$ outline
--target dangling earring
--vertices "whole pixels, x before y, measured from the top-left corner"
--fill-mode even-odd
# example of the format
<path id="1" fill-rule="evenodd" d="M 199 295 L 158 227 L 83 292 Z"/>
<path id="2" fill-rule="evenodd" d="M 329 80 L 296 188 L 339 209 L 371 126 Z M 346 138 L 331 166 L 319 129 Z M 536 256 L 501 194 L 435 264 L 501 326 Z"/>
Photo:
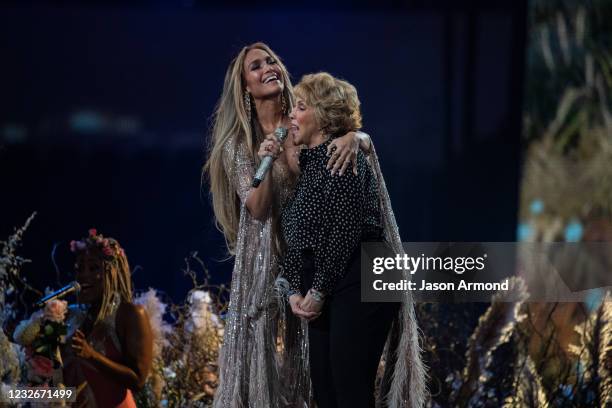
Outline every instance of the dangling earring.
<path id="1" fill-rule="evenodd" d="M 244 96 L 244 104 L 246 113 L 248 120 L 249 124 L 251 121 L 251 102 L 250 93 L 247 91 L 245 91 Z"/>
<path id="2" fill-rule="evenodd" d="M 285 95 L 283 92 L 281 95 L 281 107 L 283 115 L 287 115 L 288 113 L 288 108 L 286 100 Z"/>

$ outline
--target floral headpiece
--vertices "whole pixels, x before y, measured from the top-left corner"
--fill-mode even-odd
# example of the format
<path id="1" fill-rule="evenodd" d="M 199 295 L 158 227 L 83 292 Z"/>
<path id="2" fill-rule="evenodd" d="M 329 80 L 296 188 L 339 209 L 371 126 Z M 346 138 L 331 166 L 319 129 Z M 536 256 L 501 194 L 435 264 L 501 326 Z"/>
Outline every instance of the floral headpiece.
<path id="1" fill-rule="evenodd" d="M 93 228 L 88 231 L 88 237 L 81 240 L 73 241 L 70 242 L 70 250 L 74 253 L 85 251 L 93 248 L 97 249 L 103 254 L 105 258 L 112 258 L 125 255 L 123 248 L 121 248 L 116 240 L 104 238 L 102 234 L 98 234 L 96 229 Z"/>

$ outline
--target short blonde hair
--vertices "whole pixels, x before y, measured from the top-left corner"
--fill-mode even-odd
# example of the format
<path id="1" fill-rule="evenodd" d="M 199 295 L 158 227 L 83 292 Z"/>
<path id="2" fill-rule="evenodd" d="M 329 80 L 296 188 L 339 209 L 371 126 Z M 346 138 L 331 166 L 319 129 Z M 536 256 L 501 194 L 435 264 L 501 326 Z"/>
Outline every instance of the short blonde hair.
<path id="1" fill-rule="evenodd" d="M 356 88 L 348 82 L 334 77 L 328 73 L 322 72 L 303 76 L 300 82 L 294 89 L 294 95 L 304 100 L 306 104 L 314 109 L 315 117 L 323 132 L 333 138 L 361 128 L 362 124 L 359 101 Z"/>

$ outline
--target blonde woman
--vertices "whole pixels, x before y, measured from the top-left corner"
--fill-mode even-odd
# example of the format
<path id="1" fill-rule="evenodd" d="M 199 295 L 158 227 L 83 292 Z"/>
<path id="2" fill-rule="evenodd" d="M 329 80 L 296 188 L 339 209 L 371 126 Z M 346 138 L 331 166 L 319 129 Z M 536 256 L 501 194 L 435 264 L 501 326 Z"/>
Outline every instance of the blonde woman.
<path id="1" fill-rule="evenodd" d="M 232 276 L 229 308 L 223 344 L 219 358 L 220 382 L 215 395 L 214 407 L 238 407 L 273 408 L 283 406 L 301 406 L 310 402 L 310 387 L 307 364 L 304 359 L 305 343 L 302 323 L 283 312 L 284 305 L 275 288 L 275 282 L 278 275 L 278 257 L 282 252 L 283 243 L 278 234 L 279 209 L 292 192 L 293 182 L 287 167 L 286 149 L 294 148 L 288 143 L 281 147 L 272 135 L 277 127 L 289 127 L 289 114 L 293 105 L 292 88 L 287 70 L 276 54 L 264 43 L 255 43 L 242 49 L 227 68 L 222 94 L 215 112 L 208 160 L 204 168 L 209 179 L 216 222 L 225 237 L 229 251 L 235 258 Z M 352 165 L 358 150 L 370 148 L 369 137 L 363 133 L 349 132 L 330 147 L 329 171 L 342 174 Z M 251 187 L 254 174 L 260 161 L 265 156 L 275 157 L 273 168 L 263 182 L 256 188 Z"/>
<path id="2" fill-rule="evenodd" d="M 424 369 L 420 359 L 416 320 L 411 299 L 407 297 L 398 316 L 398 303 L 361 303 L 360 242 L 386 242 L 401 254 L 401 244 L 388 196 L 376 158 L 370 167 L 363 153 L 358 152 L 357 161 L 358 174 L 349 173 L 344 177 L 333 177 L 325 173 L 327 148 L 338 136 L 361 127 L 360 101 L 353 86 L 326 73 L 305 75 L 295 89 L 296 103 L 291 114 L 291 134 L 295 145 L 306 145 L 299 154 L 298 168 L 299 174 L 294 194 L 287 202 L 282 212 L 282 232 L 287 246 L 284 254 L 283 269 L 290 286 L 290 305 L 295 315 L 310 322 L 308 327 L 310 367 L 314 396 L 318 408 L 367 408 L 375 406 L 375 378 L 386 339 L 390 338 L 386 362 L 391 369 L 381 391 L 380 402 L 386 401 L 390 407 L 419 407 L 424 403 L 425 385 Z M 388 336 L 395 318 L 395 334 Z M 294 159 L 290 168 L 296 169 Z M 399 337 L 401 345 L 395 344 Z"/>

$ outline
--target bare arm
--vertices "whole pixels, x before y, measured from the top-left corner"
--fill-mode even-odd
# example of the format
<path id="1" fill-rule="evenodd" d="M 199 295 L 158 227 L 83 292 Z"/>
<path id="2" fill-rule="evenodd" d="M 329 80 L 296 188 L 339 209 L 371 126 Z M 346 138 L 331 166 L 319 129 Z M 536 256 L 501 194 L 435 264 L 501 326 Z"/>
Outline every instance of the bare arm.
<path id="1" fill-rule="evenodd" d="M 269 208 L 271 207 L 273 194 L 272 183 L 271 181 L 272 177 L 268 175 L 257 188 L 252 188 L 251 192 L 250 192 L 245 204 L 251 216 L 260 221 L 264 221 L 268 217 Z"/>

